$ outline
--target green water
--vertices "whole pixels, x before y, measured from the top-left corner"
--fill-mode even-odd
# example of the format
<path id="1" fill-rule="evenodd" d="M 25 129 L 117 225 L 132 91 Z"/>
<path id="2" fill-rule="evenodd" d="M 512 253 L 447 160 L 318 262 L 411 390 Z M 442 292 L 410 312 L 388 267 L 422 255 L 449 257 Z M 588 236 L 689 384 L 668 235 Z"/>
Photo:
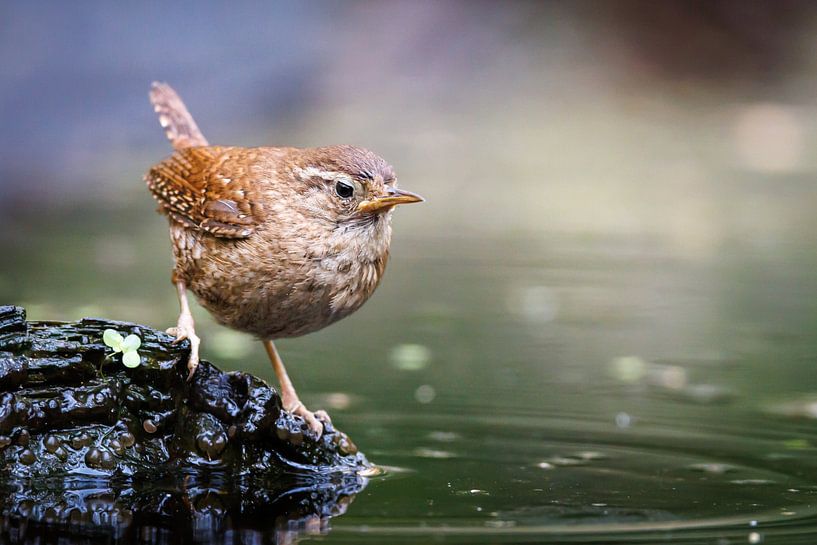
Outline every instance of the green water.
<path id="1" fill-rule="evenodd" d="M 280 349 L 308 406 L 328 409 L 334 420 L 387 475 L 374 478 L 341 515 L 319 524 L 300 524 L 282 535 L 269 520 L 252 523 L 254 535 L 337 543 L 580 543 L 669 541 L 687 543 L 812 543 L 817 535 L 817 301 L 816 261 L 810 235 L 763 247 L 737 235 L 712 253 L 690 255 L 657 237 L 576 235 L 530 232 L 502 237 L 406 233 L 398 216 L 392 257 L 385 281 L 373 299 L 357 314 L 316 335 L 280 342 Z M 31 319 L 72 319 L 94 314 L 166 327 L 175 321 L 176 304 L 169 280 L 169 253 L 165 227 L 146 199 L 133 208 L 109 213 L 54 212 L 37 226 L 9 216 L 1 248 L 0 302 L 26 305 Z M 259 343 L 221 329 L 197 308 L 204 358 L 274 380 Z"/>

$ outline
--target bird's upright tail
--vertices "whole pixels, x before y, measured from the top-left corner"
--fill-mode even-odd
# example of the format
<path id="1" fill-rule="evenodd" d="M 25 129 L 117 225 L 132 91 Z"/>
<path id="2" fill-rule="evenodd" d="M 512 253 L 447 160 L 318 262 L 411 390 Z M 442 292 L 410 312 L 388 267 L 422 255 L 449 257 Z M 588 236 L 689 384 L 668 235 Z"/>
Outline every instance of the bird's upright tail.
<path id="1" fill-rule="evenodd" d="M 165 83 L 153 82 L 150 91 L 150 99 L 159 118 L 159 121 L 174 149 L 178 150 L 184 148 L 209 145 L 207 141 L 181 99 L 172 87 Z"/>

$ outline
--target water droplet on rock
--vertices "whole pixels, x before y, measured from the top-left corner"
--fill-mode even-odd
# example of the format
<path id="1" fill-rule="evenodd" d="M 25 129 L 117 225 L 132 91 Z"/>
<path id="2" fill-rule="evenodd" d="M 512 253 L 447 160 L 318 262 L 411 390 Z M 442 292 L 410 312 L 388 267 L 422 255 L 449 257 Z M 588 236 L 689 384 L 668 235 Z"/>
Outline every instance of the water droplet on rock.
<path id="1" fill-rule="evenodd" d="M 200 433 L 197 438 L 197 446 L 200 452 L 204 454 L 210 460 L 218 458 L 226 446 L 226 437 L 222 434 Z"/>
<path id="2" fill-rule="evenodd" d="M 86 452 L 85 459 L 85 463 L 90 467 L 95 467 L 100 465 L 102 454 L 101 450 L 97 447 L 93 447 Z"/>
<path id="3" fill-rule="evenodd" d="M 120 456 L 124 454 L 125 448 L 122 444 L 118 439 L 113 439 L 109 444 L 110 448 L 118 455 Z"/>
<path id="4" fill-rule="evenodd" d="M 45 448 L 48 452 L 53 453 L 61 446 L 61 442 L 56 436 L 50 435 L 43 440 L 43 444 Z"/>
<path id="5" fill-rule="evenodd" d="M 19 459 L 20 462 L 26 465 L 30 465 L 36 462 L 36 457 L 34 453 L 29 449 L 25 449 L 19 453 Z"/>
<path id="6" fill-rule="evenodd" d="M 113 456 L 109 451 L 106 450 L 101 452 L 100 466 L 104 469 L 113 469 L 116 464 L 115 460 Z"/>

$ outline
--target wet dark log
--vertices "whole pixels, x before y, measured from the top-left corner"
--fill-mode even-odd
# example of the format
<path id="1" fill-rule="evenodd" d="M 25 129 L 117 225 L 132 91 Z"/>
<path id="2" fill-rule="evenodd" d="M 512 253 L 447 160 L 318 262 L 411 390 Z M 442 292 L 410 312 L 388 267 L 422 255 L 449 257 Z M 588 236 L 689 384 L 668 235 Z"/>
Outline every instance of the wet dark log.
<path id="1" fill-rule="evenodd" d="M 0 442 L 3 464 L 2 471 L 13 476 L 104 475 L 130 475 L 196 468 L 215 468 L 235 475 L 298 472 L 348 471 L 366 468 L 368 464 L 347 436 L 329 426 L 320 440 L 311 435 L 301 419 L 283 411 L 277 391 L 253 375 L 237 372 L 225 373 L 204 360 L 191 381 L 186 381 L 187 342 L 173 345 L 171 335 L 136 324 L 88 318 L 75 323 L 26 322 L 23 308 L 8 306 L 0 307 Z M 111 328 L 124 335 L 135 334 L 141 338 L 141 365 L 134 369 L 126 368 L 102 339 L 104 330 Z"/>
<path id="2" fill-rule="evenodd" d="M 191 381 L 186 380 L 187 343 L 172 344 L 173 338 L 162 332 L 132 323 L 85 319 L 75 323 L 27 322 L 23 308 L 0 305 L 0 537 L 32 543 L 55 532 L 60 535 L 85 536 L 92 541 L 146 529 L 170 543 L 192 540 L 208 541 L 225 528 L 267 535 L 332 516 L 340 513 L 364 485 L 371 466 L 346 435 L 329 425 L 320 439 L 311 434 L 302 420 L 283 411 L 277 391 L 256 377 L 241 372 L 225 373 L 204 360 Z M 102 339 L 106 329 L 141 337 L 141 365 L 130 370 Z"/>

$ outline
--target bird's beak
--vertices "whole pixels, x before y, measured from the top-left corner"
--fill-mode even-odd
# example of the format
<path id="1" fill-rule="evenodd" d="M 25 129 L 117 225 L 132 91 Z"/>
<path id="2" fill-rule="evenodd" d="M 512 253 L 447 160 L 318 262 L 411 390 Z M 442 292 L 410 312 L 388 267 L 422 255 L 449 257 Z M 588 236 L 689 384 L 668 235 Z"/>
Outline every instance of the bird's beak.
<path id="1" fill-rule="evenodd" d="M 416 194 L 389 186 L 385 195 L 362 201 L 357 207 L 357 211 L 361 213 L 369 213 L 385 211 L 397 205 L 404 204 L 415 203 L 425 201 L 422 197 Z"/>

